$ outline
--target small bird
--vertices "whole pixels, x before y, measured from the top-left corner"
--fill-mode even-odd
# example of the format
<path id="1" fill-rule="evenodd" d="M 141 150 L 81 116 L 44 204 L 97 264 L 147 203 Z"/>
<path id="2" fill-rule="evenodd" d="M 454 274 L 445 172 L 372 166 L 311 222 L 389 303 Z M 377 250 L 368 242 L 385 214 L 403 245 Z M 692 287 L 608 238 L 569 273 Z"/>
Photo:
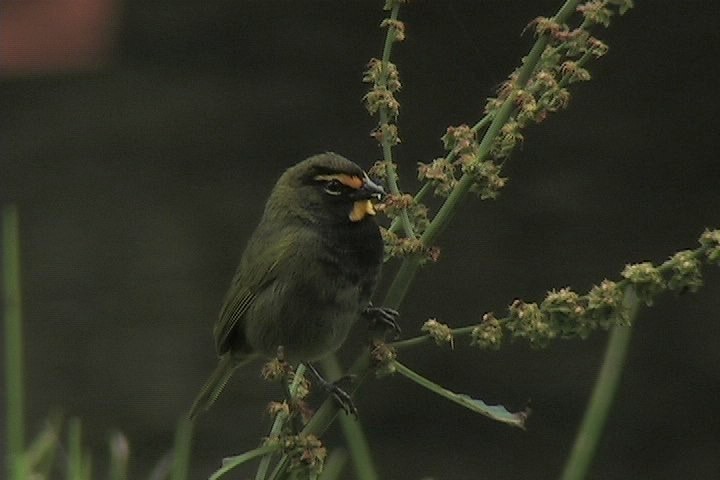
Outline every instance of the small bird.
<path id="1" fill-rule="evenodd" d="M 398 332 L 395 310 L 371 306 L 370 300 L 377 281 L 383 257 L 383 244 L 371 200 L 380 198 L 386 193 L 358 165 L 335 153 L 323 153 L 309 158 L 287 169 L 273 188 L 260 221 L 247 244 L 214 328 L 215 347 L 219 357 L 218 364 L 191 407 L 190 419 L 211 406 L 236 368 L 259 356 L 273 357 L 281 346 L 286 361 L 305 363 L 343 404 L 343 408 L 356 413 L 350 397 L 336 386 L 322 380 L 311 363 L 338 349 L 345 340 L 352 325 L 359 317 L 389 325 Z"/>

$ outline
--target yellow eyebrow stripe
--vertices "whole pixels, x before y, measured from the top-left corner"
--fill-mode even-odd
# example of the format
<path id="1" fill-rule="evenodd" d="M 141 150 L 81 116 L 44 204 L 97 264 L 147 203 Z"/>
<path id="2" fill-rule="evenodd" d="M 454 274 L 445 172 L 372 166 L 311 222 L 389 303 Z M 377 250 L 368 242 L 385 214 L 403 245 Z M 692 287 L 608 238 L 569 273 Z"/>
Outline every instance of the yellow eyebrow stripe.
<path id="1" fill-rule="evenodd" d="M 345 174 L 339 173 L 341 174 L 336 174 L 320 175 L 314 176 L 315 180 L 324 181 L 336 180 L 348 187 L 353 189 L 358 190 L 363 187 L 364 181 L 360 177 L 352 175 Z"/>

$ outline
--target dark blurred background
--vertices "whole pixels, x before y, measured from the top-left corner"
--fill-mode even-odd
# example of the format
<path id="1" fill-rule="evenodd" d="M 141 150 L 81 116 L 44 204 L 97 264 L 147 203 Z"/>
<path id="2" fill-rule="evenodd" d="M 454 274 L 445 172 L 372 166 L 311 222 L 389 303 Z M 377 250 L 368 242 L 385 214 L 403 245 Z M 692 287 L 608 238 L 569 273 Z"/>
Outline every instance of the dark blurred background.
<path id="1" fill-rule="evenodd" d="M 198 0 L 30 0 L 4 2 L 0 17 L 1 114 L 0 201 L 18 203 L 21 215 L 29 430 L 35 433 L 53 408 L 82 417 L 98 471 L 102 472 L 108 433 L 119 428 L 130 438 L 133 479 L 142 477 L 171 444 L 174 426 L 215 364 L 210 331 L 225 289 L 275 178 L 289 165 L 311 154 L 332 149 L 368 167 L 381 155 L 368 134 L 374 124 L 360 103 L 366 88 L 360 81 L 367 59 L 380 54 L 384 32 L 379 29 L 383 1 L 321 2 Z M 570 108 L 531 130 L 505 171 L 512 181 L 495 202 L 468 201 L 440 241 L 442 261 L 423 270 L 402 309 L 405 335 L 414 335 L 429 316 L 457 326 L 478 322 L 485 311 L 502 312 L 513 299 L 540 300 L 548 289 L 569 286 L 583 292 L 606 277 L 617 278 L 626 262 L 662 261 L 677 250 L 694 247 L 704 227 L 720 227 L 717 59 L 720 54 L 720 10 L 713 1 L 644 2 L 598 35 L 610 44 L 610 54 L 591 66 L 594 81 L 576 86 Z M 427 346 L 403 354 L 403 362 L 452 389 L 518 410 L 530 401 L 534 412 L 524 433 L 475 415 L 395 376 L 371 382 L 356 399 L 383 479 L 556 479 L 569 450 L 603 354 L 606 335 L 599 332 L 586 341 L 559 342 L 539 352 L 520 341 L 495 353 L 470 349 L 462 339 L 454 352 Z M 699 293 L 664 297 L 640 315 L 619 393 L 590 476 L 594 479 L 720 478 L 720 272 L 706 268 L 706 286 Z M 414 166 L 442 154 L 439 138 L 447 126 L 479 120 L 484 102 L 528 50 L 533 36 L 520 33 L 533 17 L 553 14 L 560 0 L 417 1 L 402 9 L 408 39 L 393 52 L 402 77 L 400 129 L 403 142 L 396 152 L 406 190 L 414 190 Z M 193 452 L 193 478 L 206 478 L 226 456 L 255 447 L 270 423 L 262 409 L 280 390 L 260 380 L 257 366 L 238 373 L 213 409 L 199 421 Z M 359 329 L 343 351 L 347 360 L 363 346 Z M 335 431 L 325 438 L 331 446 L 342 441 Z"/>

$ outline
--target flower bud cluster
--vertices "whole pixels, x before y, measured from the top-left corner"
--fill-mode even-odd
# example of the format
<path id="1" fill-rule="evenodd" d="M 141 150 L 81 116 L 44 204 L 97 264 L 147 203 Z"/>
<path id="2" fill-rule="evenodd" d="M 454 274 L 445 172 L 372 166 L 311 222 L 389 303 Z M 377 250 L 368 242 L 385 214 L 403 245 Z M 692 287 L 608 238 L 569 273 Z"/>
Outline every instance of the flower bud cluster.
<path id="1" fill-rule="evenodd" d="M 678 252 L 661 265 L 656 266 L 649 262 L 627 265 L 621 274 L 624 279 L 619 282 L 604 280 L 584 295 L 580 295 L 568 288 L 550 291 L 539 305 L 517 299 L 508 307 L 508 317 L 497 319 L 492 313 L 484 314 L 482 322 L 471 331 L 472 344 L 481 348 L 496 349 L 501 345 L 505 330 L 513 338 L 526 338 L 533 346 L 543 347 L 556 338 L 585 338 L 598 329 L 606 330 L 614 326 L 630 326 L 629 306 L 624 303 L 625 293 L 630 287 L 640 301 L 650 306 L 658 295 L 667 291 L 682 292 L 695 292 L 702 284 L 701 269 L 703 262 L 720 265 L 720 230 L 706 230 L 700 238 L 700 248 Z"/>
<path id="2" fill-rule="evenodd" d="M 637 264 L 627 265 L 620 274 L 632 284 L 638 297 L 642 300 L 649 306 L 653 304 L 653 299 L 667 286 L 659 270 L 650 261 Z"/>
<path id="3" fill-rule="evenodd" d="M 499 349 L 503 339 L 503 330 L 501 322 L 496 318 L 492 312 L 490 312 L 483 315 L 482 322 L 471 331 L 471 345 L 476 345 L 480 348 L 485 349 L 491 349 L 495 350 Z"/>
<path id="4" fill-rule="evenodd" d="M 381 233 L 385 247 L 385 255 L 386 259 L 394 257 L 401 257 L 413 255 L 420 255 L 421 264 L 428 261 L 437 262 L 440 256 L 440 251 L 439 247 L 433 246 L 425 246 L 421 239 L 417 237 L 401 237 L 390 230 L 381 227 Z"/>
<path id="5" fill-rule="evenodd" d="M 709 262 L 720 266 L 720 230 L 706 230 L 702 235 L 699 240 L 705 256 Z"/>
<path id="6" fill-rule="evenodd" d="M 390 194 L 385 197 L 382 202 L 375 206 L 376 210 L 392 220 L 396 220 L 400 215 L 405 214 L 413 230 L 414 236 L 399 236 L 396 231 L 381 227 L 381 232 L 385 246 L 385 258 L 398 257 L 412 255 L 421 255 L 424 261 L 430 260 L 434 262 L 438 260 L 440 252 L 438 247 L 426 247 L 420 239 L 420 237 L 429 225 L 428 210 L 427 206 L 415 200 L 412 195 L 405 193 L 399 194 Z M 378 161 L 369 169 L 368 174 L 373 178 L 383 180 L 387 178 L 388 162 Z M 390 167 L 397 172 L 397 167 L 393 162 Z"/>
<path id="7" fill-rule="evenodd" d="M 452 350 L 454 347 L 454 339 L 452 331 L 448 325 L 438 322 L 436 319 L 432 318 L 426 321 L 420 331 L 426 332 L 433 338 L 437 345 L 449 344 Z"/>
<path id="8" fill-rule="evenodd" d="M 591 79 L 590 73 L 584 66 L 589 59 L 604 56 L 608 50 L 607 45 L 590 34 L 588 28 L 595 24 L 609 25 L 611 16 L 617 11 L 621 14 L 633 6 L 631 0 L 592 0 L 578 7 L 578 11 L 584 16 L 584 22 L 580 26 L 571 29 L 568 25 L 558 23 L 553 18 L 537 17 L 528 26 L 539 36 L 546 36 L 548 40 L 537 68 L 523 86 L 518 80 L 520 69 L 515 70 L 500 87 L 497 92 L 497 97 L 489 98 L 485 107 L 486 114 L 493 116 L 509 98 L 514 103 L 515 109 L 509 121 L 495 140 L 491 153 L 496 162 L 507 157 L 522 140 L 521 130 L 532 123 L 540 123 L 551 113 L 566 108 L 570 100 L 570 94 L 566 87 L 570 84 Z"/>
<path id="9" fill-rule="evenodd" d="M 393 361 L 397 358 L 397 354 L 396 350 L 385 342 L 378 341 L 378 342 L 373 343 L 370 354 L 372 359 L 376 365 L 376 375 L 380 377 L 391 374 L 395 372 L 395 367 Z"/>
<path id="10" fill-rule="evenodd" d="M 377 127 L 371 132 L 371 136 L 377 140 L 379 144 L 393 146 L 400 143 L 397 126 L 393 123 L 399 114 L 400 104 L 394 94 L 401 89 L 401 84 L 397 67 L 394 63 L 376 58 L 372 58 L 369 62 L 362 81 L 372 85 L 370 89 L 364 98 L 365 107 L 371 115 L 379 114 L 380 121 Z M 388 29 L 388 37 L 394 42 L 404 41 L 405 35 L 405 27 L 403 22 L 392 18 L 386 18 L 381 22 L 380 27 Z M 388 2 L 385 9 L 392 9 L 397 2 Z"/>
<path id="11" fill-rule="evenodd" d="M 580 12 L 587 21 L 594 24 L 600 24 L 606 27 L 610 25 L 611 17 L 615 14 L 615 10 L 621 15 L 625 14 L 629 9 L 634 7 L 634 0 L 591 0 L 577 7 L 577 11 Z"/>
<path id="12" fill-rule="evenodd" d="M 503 338 L 503 330 L 507 331 L 512 338 L 525 338 L 534 347 L 543 348 L 555 339 L 586 338 L 596 329 L 607 329 L 616 324 L 627 325 L 627 313 L 622 306 L 623 290 L 616 283 L 606 280 L 598 286 L 594 286 L 588 294 L 582 296 L 568 288 L 550 291 L 539 305 L 535 303 L 527 303 L 517 298 L 508 308 L 509 316 L 499 320 L 491 313 L 485 315 L 482 322 L 472 331 L 472 344 L 485 348 L 498 349 Z"/>
<path id="13" fill-rule="evenodd" d="M 475 132 L 467 125 L 454 126 L 448 127 L 445 135 L 441 138 L 444 146 L 449 152 L 448 157 L 438 158 L 429 163 L 418 163 L 418 180 L 432 182 L 435 194 L 439 196 L 447 196 L 455 187 L 461 175 L 469 174 L 473 179 L 472 191 L 480 195 L 484 199 L 495 198 L 508 180 L 500 175 L 500 166 L 490 160 L 480 161 L 479 147 Z M 512 126 L 506 123 L 500 135 L 505 139 L 505 143 L 497 143 L 499 149 L 505 149 L 509 152 L 514 146 L 514 142 L 521 141 L 522 137 L 519 132 L 511 131 Z"/>
<path id="14" fill-rule="evenodd" d="M 692 250 L 686 250 L 677 253 L 671 257 L 669 263 L 671 270 L 671 275 L 667 283 L 668 289 L 678 292 L 684 292 L 688 291 L 693 292 L 697 291 L 703 284 L 701 272 L 701 262 Z"/>
<path id="15" fill-rule="evenodd" d="M 322 443 L 315 435 L 310 434 L 308 435 L 286 435 L 267 438 L 264 445 L 279 445 L 290 460 L 290 471 L 294 472 L 293 479 L 296 476 L 311 477 L 316 476 L 322 471 L 327 454 L 327 450 Z"/>

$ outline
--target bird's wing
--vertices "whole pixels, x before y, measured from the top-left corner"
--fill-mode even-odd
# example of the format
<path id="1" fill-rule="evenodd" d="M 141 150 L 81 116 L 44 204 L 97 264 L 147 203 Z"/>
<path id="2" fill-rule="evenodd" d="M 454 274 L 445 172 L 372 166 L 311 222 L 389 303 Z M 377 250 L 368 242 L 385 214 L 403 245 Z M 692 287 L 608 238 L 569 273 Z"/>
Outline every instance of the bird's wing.
<path id="1" fill-rule="evenodd" d="M 252 242 L 245 254 L 235 275 L 214 329 L 216 348 L 218 354 L 222 354 L 230 350 L 232 338 L 233 335 L 242 335 L 242 324 L 244 315 L 255 300 L 258 294 L 274 281 L 278 273 L 278 267 L 290 252 L 291 241 L 277 240 L 270 238 L 260 238 Z"/>

